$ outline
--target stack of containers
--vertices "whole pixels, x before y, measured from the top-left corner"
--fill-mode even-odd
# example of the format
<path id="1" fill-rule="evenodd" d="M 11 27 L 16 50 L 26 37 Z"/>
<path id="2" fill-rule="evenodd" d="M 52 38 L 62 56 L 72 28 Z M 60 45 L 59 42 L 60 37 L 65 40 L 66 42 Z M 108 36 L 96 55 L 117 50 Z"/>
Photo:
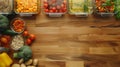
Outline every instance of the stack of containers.
<path id="1" fill-rule="evenodd" d="M 0 0 L 0 14 L 11 14 L 13 9 L 13 0 Z"/>
<path id="2" fill-rule="evenodd" d="M 43 5 L 44 13 L 50 16 L 51 17 L 60 17 L 67 12 L 67 0 L 43 0 Z"/>
<path id="3" fill-rule="evenodd" d="M 92 0 L 69 0 L 69 14 L 74 15 L 76 15 L 78 17 L 86 17 L 94 11 L 91 10 L 93 10 L 92 6 L 93 8 L 92 2 L 93 4 Z"/>
<path id="4" fill-rule="evenodd" d="M 113 16 L 114 14 L 114 0 L 95 0 L 94 3 L 95 4 L 94 7 L 94 13 L 102 16 L 103 17 L 109 16 Z"/>

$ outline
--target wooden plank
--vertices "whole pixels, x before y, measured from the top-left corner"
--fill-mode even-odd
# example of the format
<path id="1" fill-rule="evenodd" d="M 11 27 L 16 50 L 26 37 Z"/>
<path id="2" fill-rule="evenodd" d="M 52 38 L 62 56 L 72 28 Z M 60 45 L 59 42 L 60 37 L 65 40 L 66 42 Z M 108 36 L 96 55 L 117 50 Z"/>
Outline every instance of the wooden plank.
<path id="1" fill-rule="evenodd" d="M 120 28 L 94 28 L 88 27 L 84 26 L 86 27 L 82 26 L 84 27 L 29 27 L 27 28 L 31 31 L 29 32 L 34 32 L 36 34 L 120 34 Z"/>
<path id="2" fill-rule="evenodd" d="M 112 41 L 116 42 L 116 41 L 120 42 L 120 35 L 100 35 L 92 34 L 90 35 L 81 35 L 77 38 L 79 38 L 79 41 Z"/>
<path id="3" fill-rule="evenodd" d="M 40 47 L 42 46 L 37 47 L 39 46 L 35 47 L 33 47 L 31 48 L 35 50 L 32 51 L 36 54 L 49 55 L 55 55 L 56 54 L 63 55 L 67 54 L 68 55 L 77 55 L 84 54 L 89 52 L 89 49 L 87 48 L 82 48 L 78 47 L 80 48 L 70 47 L 49 47 L 45 46 L 47 47 L 44 46 Z"/>
<path id="4" fill-rule="evenodd" d="M 84 61 L 67 61 L 66 63 L 66 67 L 84 67 Z"/>
<path id="5" fill-rule="evenodd" d="M 97 48 L 93 47 L 90 47 L 89 51 L 90 50 L 89 54 L 95 54 L 100 55 L 113 54 L 119 54 L 113 49 L 115 48 L 109 47 L 95 47 Z"/>
<path id="6" fill-rule="evenodd" d="M 82 55 L 87 54 L 91 54 L 104 55 L 109 55 L 120 54 L 120 52 L 114 49 L 118 48 L 120 47 L 56 47 L 50 46 L 52 47 L 48 46 L 38 46 L 40 47 L 36 46 L 38 47 L 32 47 L 34 54 L 45 55 L 64 55 L 75 56 L 80 55 L 84 54 Z"/>
<path id="7" fill-rule="evenodd" d="M 117 22 L 120 22 L 116 20 L 112 17 L 108 18 L 104 18 L 91 16 L 88 18 L 81 18 L 73 16 L 71 16 L 67 14 L 66 13 L 63 17 L 57 18 L 52 18 L 45 16 L 47 15 L 41 14 L 37 16 L 37 20 L 36 25 L 40 27 L 46 27 L 44 26 L 49 27 L 57 27 L 66 26 L 73 27 L 88 26 L 99 26 L 97 27 L 104 26 L 115 26 L 120 24 Z"/>
<path id="8" fill-rule="evenodd" d="M 57 61 L 39 61 L 39 66 L 42 67 L 65 67 L 65 62 Z"/>

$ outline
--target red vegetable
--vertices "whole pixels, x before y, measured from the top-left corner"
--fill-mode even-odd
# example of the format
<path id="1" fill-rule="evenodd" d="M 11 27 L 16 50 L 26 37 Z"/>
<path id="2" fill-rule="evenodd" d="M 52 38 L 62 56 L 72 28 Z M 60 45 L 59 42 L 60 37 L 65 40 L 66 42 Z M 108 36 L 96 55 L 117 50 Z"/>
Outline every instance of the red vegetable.
<path id="1" fill-rule="evenodd" d="M 27 39 L 26 42 L 27 45 L 29 45 L 33 42 L 29 39 Z"/>
<path id="2" fill-rule="evenodd" d="M 14 21 L 13 20 L 12 26 L 13 30 L 17 32 L 22 32 L 24 30 L 24 26 L 25 24 L 23 23 L 25 22 L 19 19 L 18 19 Z"/>
<path id="3" fill-rule="evenodd" d="M 63 13 L 67 11 L 66 7 L 67 9 L 66 5 L 67 7 L 66 3 L 67 5 L 66 0 L 44 0 L 44 11 L 47 13 Z"/>
<path id="4" fill-rule="evenodd" d="M 28 31 L 24 31 L 23 34 L 24 37 L 27 37 L 29 35 Z"/>
<path id="5" fill-rule="evenodd" d="M 29 37 L 29 39 L 32 41 L 36 39 L 34 38 L 36 38 L 34 34 L 30 34 Z"/>

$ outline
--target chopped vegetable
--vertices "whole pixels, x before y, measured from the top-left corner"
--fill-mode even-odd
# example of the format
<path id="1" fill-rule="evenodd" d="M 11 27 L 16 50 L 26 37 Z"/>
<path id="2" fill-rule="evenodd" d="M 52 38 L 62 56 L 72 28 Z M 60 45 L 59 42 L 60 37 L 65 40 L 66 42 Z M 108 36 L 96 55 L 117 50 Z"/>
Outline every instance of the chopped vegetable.
<path id="1" fill-rule="evenodd" d="M 92 4 L 91 6 L 92 1 L 90 0 L 69 0 L 69 9 L 70 13 L 74 14 L 72 13 L 76 14 L 74 13 L 83 13 L 88 12 L 86 13 L 91 12 Z"/>
<path id="2" fill-rule="evenodd" d="M 111 13 L 115 12 L 114 11 L 114 1 L 112 0 L 95 0 L 96 8 L 98 12 Z"/>
<path id="3" fill-rule="evenodd" d="M 68 0 L 44 0 L 44 6 L 43 4 L 44 8 L 44 12 L 49 13 L 63 13 L 67 11 L 67 7 L 66 3 L 67 5 L 66 1 Z"/>
<path id="4" fill-rule="evenodd" d="M 24 40 L 22 36 L 21 35 L 18 35 L 14 36 L 11 44 L 11 48 L 14 50 L 19 50 L 22 46 L 23 48 L 24 42 Z"/>
<path id="5" fill-rule="evenodd" d="M 23 61 L 28 61 L 32 56 L 32 51 L 29 46 L 25 46 L 21 47 L 17 53 L 14 53 L 14 58 L 23 58 L 25 60 Z"/>
<path id="6" fill-rule="evenodd" d="M 11 0 L 0 0 L 0 12 L 3 13 L 10 13 L 12 10 L 12 5 Z"/>
<path id="7" fill-rule="evenodd" d="M 16 11 L 19 13 L 34 13 L 38 11 L 38 0 L 16 0 L 16 6 L 17 4 Z"/>
<path id="8" fill-rule="evenodd" d="M 11 25 L 13 31 L 14 30 L 16 32 L 20 33 L 24 31 L 25 27 L 25 22 L 23 20 L 19 19 L 15 19 L 12 23 L 12 27 Z"/>

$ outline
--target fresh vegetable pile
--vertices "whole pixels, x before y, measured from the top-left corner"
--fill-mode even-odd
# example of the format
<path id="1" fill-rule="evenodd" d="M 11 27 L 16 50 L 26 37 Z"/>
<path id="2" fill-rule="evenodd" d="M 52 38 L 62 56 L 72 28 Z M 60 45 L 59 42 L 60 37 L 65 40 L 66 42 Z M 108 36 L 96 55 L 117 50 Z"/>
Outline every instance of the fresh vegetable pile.
<path id="1" fill-rule="evenodd" d="M 30 34 L 26 28 L 25 30 L 26 26 L 25 28 L 25 22 L 22 22 L 24 21 L 20 19 L 16 19 L 10 23 L 7 17 L 2 15 L 0 15 L 0 25 L 1 23 L 0 28 L 1 30 L 0 31 L 1 35 L 0 33 L 0 67 L 11 67 L 12 64 L 12 67 L 17 67 L 16 64 L 13 64 L 13 60 L 11 58 L 11 54 L 9 57 L 9 52 L 10 54 L 12 50 L 14 52 L 12 56 L 15 59 L 21 59 L 23 60 L 20 65 L 22 66 L 21 67 L 32 66 L 37 67 L 38 61 L 38 59 L 32 60 L 32 62 L 30 62 L 30 59 L 32 59 L 32 51 L 30 47 L 30 45 L 34 42 L 36 38 L 34 34 Z M 20 67 L 20 66 L 17 66 L 19 67 Z M 27 64 L 24 64 L 25 63 Z"/>
<path id="2" fill-rule="evenodd" d="M 44 0 L 44 12 L 49 13 L 65 13 L 67 10 L 67 5 L 65 4 L 67 4 L 66 0 Z"/>
<path id="3" fill-rule="evenodd" d="M 114 1 L 112 0 L 95 0 L 95 4 L 96 6 L 97 12 L 102 13 L 113 13 L 114 11 Z"/>

